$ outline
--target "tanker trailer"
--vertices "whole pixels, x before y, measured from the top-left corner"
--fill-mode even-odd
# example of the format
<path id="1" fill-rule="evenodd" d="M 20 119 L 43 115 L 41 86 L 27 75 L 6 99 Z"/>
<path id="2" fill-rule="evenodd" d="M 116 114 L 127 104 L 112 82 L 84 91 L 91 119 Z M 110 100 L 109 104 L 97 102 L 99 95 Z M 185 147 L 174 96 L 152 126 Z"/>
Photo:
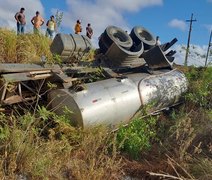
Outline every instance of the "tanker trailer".
<path id="1" fill-rule="evenodd" d="M 149 113 L 163 109 L 174 105 L 180 101 L 182 94 L 186 92 L 187 88 L 187 80 L 184 74 L 176 69 L 173 70 L 161 70 L 155 71 L 152 75 L 148 73 L 136 73 L 130 74 L 117 78 L 112 78 L 105 80 L 84 84 L 84 88 L 77 92 L 73 91 L 70 89 L 58 89 L 50 92 L 48 96 L 51 108 L 58 114 L 64 114 L 64 106 L 73 112 L 70 116 L 70 120 L 72 124 L 86 128 L 102 124 L 114 128 L 118 125 L 124 123 L 128 123 L 136 113 L 140 109 L 146 105 L 151 105 L 151 109 Z"/>
<path id="2" fill-rule="evenodd" d="M 128 123 L 137 112 L 146 106 L 150 107 L 147 113 L 151 113 L 162 110 L 168 107 L 173 106 L 180 102 L 182 95 L 186 92 L 188 84 L 185 75 L 180 71 L 176 69 L 172 69 L 172 65 L 166 57 L 164 50 L 168 50 L 175 41 L 167 43 L 160 47 L 156 45 L 152 34 L 146 29 L 137 27 L 132 30 L 133 34 L 132 39 L 126 32 L 115 26 L 108 26 L 101 36 L 100 41 L 100 52 L 103 52 L 94 61 L 94 65 L 100 67 L 110 75 L 109 79 L 99 80 L 95 82 L 80 84 L 80 88 L 74 87 L 52 90 L 48 95 L 48 101 L 52 110 L 58 114 L 65 114 L 64 110 L 67 108 L 73 112 L 70 115 L 70 122 L 74 125 L 86 128 L 98 125 L 105 125 L 114 128 L 120 124 Z M 73 44 L 71 38 L 64 38 L 60 35 L 61 44 L 66 44 L 70 49 L 69 44 Z M 56 48 L 52 53 L 60 52 L 56 50 L 62 45 L 58 45 L 57 41 L 53 41 L 52 46 Z M 143 53 L 143 43 L 151 45 Z M 62 46 L 60 50 L 62 52 L 66 49 Z M 158 47 L 161 51 L 160 52 L 156 51 Z"/>

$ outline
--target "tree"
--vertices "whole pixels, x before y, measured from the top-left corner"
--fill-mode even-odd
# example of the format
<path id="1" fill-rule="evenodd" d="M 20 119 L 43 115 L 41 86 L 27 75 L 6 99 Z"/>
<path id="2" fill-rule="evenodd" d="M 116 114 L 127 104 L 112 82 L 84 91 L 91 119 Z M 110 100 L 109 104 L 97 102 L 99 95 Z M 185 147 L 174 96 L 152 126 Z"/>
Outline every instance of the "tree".
<path id="1" fill-rule="evenodd" d="M 55 15 L 55 19 L 57 27 L 57 31 L 59 31 L 62 20 L 63 16 L 63 12 L 60 12 L 58 9 Z"/>

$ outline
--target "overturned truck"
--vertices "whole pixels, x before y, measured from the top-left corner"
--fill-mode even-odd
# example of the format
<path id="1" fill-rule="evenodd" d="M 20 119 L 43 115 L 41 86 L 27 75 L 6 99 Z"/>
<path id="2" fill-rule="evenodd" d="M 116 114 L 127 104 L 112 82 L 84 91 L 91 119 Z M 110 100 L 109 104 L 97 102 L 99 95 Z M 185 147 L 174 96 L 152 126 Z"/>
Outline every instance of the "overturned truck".
<path id="1" fill-rule="evenodd" d="M 59 65 L 2 64 L 0 69 L 1 79 L 1 88 L 0 97 L 2 106 L 25 102 L 30 104 L 44 97 L 44 93 L 50 109 L 59 114 L 64 114 L 66 108 L 72 111 L 70 118 L 71 123 L 85 128 L 102 124 L 109 126 L 113 128 L 122 123 L 128 123 L 139 110 L 146 106 L 150 106 L 149 113 L 157 112 L 177 104 L 181 101 L 182 95 L 186 92 L 188 84 L 185 75 L 177 69 L 173 69 L 174 55 L 176 52 L 169 48 L 178 40 L 175 38 L 169 42 L 157 46 L 155 37 L 144 27 L 137 26 L 133 28 L 130 34 L 118 27 L 114 26 L 108 26 L 99 38 L 99 46 L 98 53 L 92 62 L 86 62 L 86 59 L 92 46 L 90 41 L 86 36 L 80 35 L 57 34 L 54 39 L 51 45 L 51 52 L 60 56 L 63 63 Z M 58 85 L 53 89 L 48 87 L 49 83 Z"/>

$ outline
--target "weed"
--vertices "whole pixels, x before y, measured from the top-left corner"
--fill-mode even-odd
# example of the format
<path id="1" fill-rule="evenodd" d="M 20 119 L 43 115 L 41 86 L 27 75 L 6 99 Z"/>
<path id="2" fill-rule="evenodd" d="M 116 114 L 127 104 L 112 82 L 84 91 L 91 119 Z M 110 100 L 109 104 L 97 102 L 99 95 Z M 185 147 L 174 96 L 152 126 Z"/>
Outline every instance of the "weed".
<path id="1" fill-rule="evenodd" d="M 117 139 L 119 146 L 119 147 L 122 151 L 126 152 L 134 158 L 138 158 L 139 154 L 142 150 L 147 150 L 149 149 L 151 145 L 150 140 L 156 136 L 155 126 L 156 124 L 156 117 L 154 117 L 150 116 L 149 118 L 145 119 L 139 118 L 135 119 L 126 127 L 122 127 L 118 130 L 117 135 Z"/>

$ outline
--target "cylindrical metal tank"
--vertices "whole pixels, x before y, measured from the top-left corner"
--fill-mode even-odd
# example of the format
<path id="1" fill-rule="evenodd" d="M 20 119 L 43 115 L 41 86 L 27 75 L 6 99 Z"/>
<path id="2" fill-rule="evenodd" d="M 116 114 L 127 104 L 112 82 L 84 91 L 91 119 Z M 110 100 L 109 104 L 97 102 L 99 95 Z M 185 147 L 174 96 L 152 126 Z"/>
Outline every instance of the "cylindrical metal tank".
<path id="1" fill-rule="evenodd" d="M 157 74 L 153 75 L 145 73 L 140 73 L 128 75 L 124 78 L 114 78 L 106 80 L 85 84 L 85 89 L 78 92 L 73 92 L 68 89 L 63 89 L 51 91 L 49 94 L 49 101 L 53 110 L 58 114 L 63 114 L 64 105 L 73 112 L 70 118 L 73 124 L 81 126 L 85 128 L 102 124 L 112 127 L 112 128 L 119 124 L 128 122 L 143 105 L 151 104 L 154 108 L 151 110 L 159 110 L 177 103 L 182 95 L 187 89 L 187 81 L 184 74 L 177 70 L 168 71 L 168 72 L 161 71 L 157 71 Z"/>
<path id="2" fill-rule="evenodd" d="M 188 83 L 184 73 L 176 69 L 172 70 L 167 70 L 162 73 L 157 74 L 149 76 L 143 79 L 141 79 L 137 76 L 133 74 L 128 77 L 133 80 L 136 84 L 138 88 L 138 91 L 140 99 L 142 103 L 142 105 L 146 105 L 149 104 L 150 106 L 150 110 L 154 111 L 157 110 L 172 106 L 178 103 L 182 97 L 182 94 L 186 92 L 187 91 Z"/>
<path id="3" fill-rule="evenodd" d="M 105 80 L 92 83 L 86 84 L 85 90 L 79 92 L 73 93 L 67 89 L 63 89 L 50 92 L 49 96 L 49 100 L 51 103 L 52 108 L 54 108 L 56 113 L 61 114 L 63 113 L 63 107 L 65 106 L 74 112 L 71 117 L 71 121 L 75 124 L 85 127 L 93 126 L 101 124 L 105 124 L 113 127 L 113 126 L 122 122 L 125 122 L 132 118 L 140 106 L 140 102 L 137 87 L 133 81 L 127 78 L 121 79 L 117 79 L 113 78 L 111 79 Z"/>
<path id="4" fill-rule="evenodd" d="M 89 38 L 83 35 L 71 34 L 57 34 L 54 39 L 50 47 L 50 49 L 53 54 L 57 54 L 61 56 L 61 58 L 64 62 L 68 62 L 70 63 L 75 62 L 79 59 L 83 59 L 81 58 L 88 53 L 92 47 L 92 46 L 91 42 Z"/>
<path id="5" fill-rule="evenodd" d="M 73 40 L 72 36 L 71 36 L 68 34 L 64 34 L 58 33 L 60 34 L 56 34 L 55 38 L 54 38 L 52 43 L 50 47 L 51 52 L 55 54 L 58 54 L 62 56 L 63 55 L 71 55 L 69 54 L 75 50 L 75 42 Z"/>

